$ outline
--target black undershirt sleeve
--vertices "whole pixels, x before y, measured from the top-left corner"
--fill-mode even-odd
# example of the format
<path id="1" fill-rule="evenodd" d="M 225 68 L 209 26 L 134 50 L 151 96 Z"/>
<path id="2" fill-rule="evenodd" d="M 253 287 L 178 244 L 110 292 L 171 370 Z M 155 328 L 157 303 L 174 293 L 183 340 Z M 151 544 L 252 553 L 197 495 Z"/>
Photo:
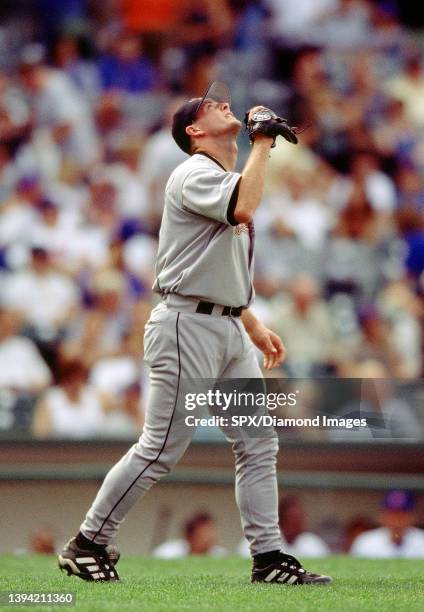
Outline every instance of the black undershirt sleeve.
<path id="1" fill-rule="evenodd" d="M 239 188 L 241 177 L 236 184 L 234 188 L 228 205 L 227 212 L 227 219 L 230 225 L 237 226 L 238 224 L 234 217 L 234 214 L 237 203 L 238 198 Z"/>

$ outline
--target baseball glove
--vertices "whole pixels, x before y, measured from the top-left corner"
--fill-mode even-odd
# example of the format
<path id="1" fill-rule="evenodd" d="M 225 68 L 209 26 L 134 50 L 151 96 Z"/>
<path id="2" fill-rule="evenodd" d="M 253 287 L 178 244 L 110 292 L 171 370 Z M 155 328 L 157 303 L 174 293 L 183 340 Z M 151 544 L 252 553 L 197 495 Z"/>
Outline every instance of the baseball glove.
<path id="1" fill-rule="evenodd" d="M 252 116 L 250 116 L 250 111 L 246 112 L 244 122 L 249 135 L 250 142 L 253 143 L 256 134 L 262 134 L 273 138 L 272 148 L 275 147 L 276 136 L 280 135 L 283 136 L 286 140 L 293 144 L 297 144 L 298 140 L 296 132 L 296 128 L 288 125 L 287 120 L 277 116 L 271 109 L 263 108 L 254 112 Z"/>

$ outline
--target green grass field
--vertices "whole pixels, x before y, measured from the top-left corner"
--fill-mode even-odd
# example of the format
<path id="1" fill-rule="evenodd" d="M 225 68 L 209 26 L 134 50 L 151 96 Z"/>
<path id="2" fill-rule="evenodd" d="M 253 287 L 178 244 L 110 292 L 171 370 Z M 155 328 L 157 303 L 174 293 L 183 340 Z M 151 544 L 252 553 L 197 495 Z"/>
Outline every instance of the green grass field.
<path id="1" fill-rule="evenodd" d="M 334 583 L 328 586 L 303 587 L 272 585 L 253 585 L 249 583 L 250 563 L 234 557 L 218 560 L 203 557 L 172 561 L 161 561 L 143 557 L 124 557 L 118 564 L 122 579 L 120 583 L 86 583 L 74 577 L 68 577 L 57 569 L 55 558 L 47 556 L 2 556 L 0 560 L 0 591 L 36 591 L 75 592 L 77 606 L 36 606 L 45 610 L 111 611 L 130 610 L 168 611 L 172 610 L 215 611 L 262 611 L 284 610 L 288 612 L 319 611 L 372 611 L 379 612 L 424 611 L 424 561 L 392 560 L 385 561 L 361 560 L 340 556 L 304 563 L 306 568 L 333 575 Z M 27 609 L 35 606 L 0 606 L 4 609 Z"/>

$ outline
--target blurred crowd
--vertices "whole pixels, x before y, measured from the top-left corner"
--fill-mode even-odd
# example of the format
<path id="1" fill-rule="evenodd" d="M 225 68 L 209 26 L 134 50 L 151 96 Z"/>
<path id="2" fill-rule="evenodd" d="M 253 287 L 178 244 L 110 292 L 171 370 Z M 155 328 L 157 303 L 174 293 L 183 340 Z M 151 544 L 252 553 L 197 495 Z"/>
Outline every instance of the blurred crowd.
<path id="1" fill-rule="evenodd" d="M 423 376 L 424 245 L 424 49 L 418 34 L 405 22 L 400 2 L 360 0 L 110 0 L 38 0 L 3 5 L 0 32 L 0 427 L 29 429 L 38 437 L 134 436 L 142 427 L 146 377 L 141 368 L 143 327 L 157 298 L 151 291 L 164 188 L 171 170 L 186 157 L 172 140 L 169 129 L 172 113 L 181 100 L 201 94 L 212 79 L 224 80 L 231 86 L 234 110 L 240 118 L 253 103 L 266 104 L 304 129 L 297 148 L 281 141 L 271 154 L 266 196 L 256 219 L 256 312 L 261 319 L 281 335 L 289 352 L 281 376 L 387 377 L 413 380 Z M 248 139 L 241 134 L 239 170 L 248 154 Z"/>
<path id="2" fill-rule="evenodd" d="M 378 507 L 372 508 L 370 515 L 353 512 L 348 520 L 340 521 L 330 514 L 311 527 L 307 508 L 301 496 L 292 494 L 281 497 L 278 509 L 279 523 L 284 551 L 302 560 L 306 557 L 323 557 L 336 553 L 347 553 L 358 557 L 387 559 L 392 558 L 424 558 L 424 533 L 417 508 L 417 498 L 410 490 L 394 489 L 386 492 Z M 234 553 L 244 558 L 251 558 L 247 540 L 243 537 L 234 552 L 220 545 L 220 524 L 209 512 L 199 511 L 187 518 L 181 530 L 181 537 L 177 539 L 166 539 L 170 516 L 162 518 L 160 525 L 159 544 L 153 542 L 151 553 L 154 558 L 173 560 L 193 555 L 202 555 L 220 557 Z M 56 542 L 58 530 L 45 524 L 31 533 L 28 549 L 15 551 L 20 553 L 33 552 L 40 554 L 52 554 L 61 547 Z"/>

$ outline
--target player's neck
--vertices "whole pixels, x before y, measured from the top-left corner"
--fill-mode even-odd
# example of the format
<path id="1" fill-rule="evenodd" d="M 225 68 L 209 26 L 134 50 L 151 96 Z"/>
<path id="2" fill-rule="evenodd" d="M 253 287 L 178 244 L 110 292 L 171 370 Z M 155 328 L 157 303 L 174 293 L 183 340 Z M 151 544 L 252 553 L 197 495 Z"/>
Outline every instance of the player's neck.
<path id="1" fill-rule="evenodd" d="M 211 141 L 202 143 L 198 150 L 208 154 L 218 162 L 228 171 L 233 171 L 235 167 L 237 159 L 238 149 L 237 145 L 234 139 L 229 140 Z"/>

